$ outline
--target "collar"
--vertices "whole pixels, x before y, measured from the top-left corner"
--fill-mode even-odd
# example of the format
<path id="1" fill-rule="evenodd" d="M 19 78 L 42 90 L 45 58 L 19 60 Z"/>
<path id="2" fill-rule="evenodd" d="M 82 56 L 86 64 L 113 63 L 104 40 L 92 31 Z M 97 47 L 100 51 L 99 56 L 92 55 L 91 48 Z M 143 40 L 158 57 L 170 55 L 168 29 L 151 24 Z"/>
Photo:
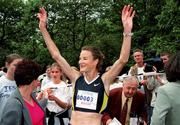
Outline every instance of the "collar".
<path id="1" fill-rule="evenodd" d="M 87 84 L 91 84 L 93 82 L 100 76 L 99 73 L 98 73 L 94 79 L 89 82 L 86 77 L 85 75 L 84 77 L 85 81 Z"/>

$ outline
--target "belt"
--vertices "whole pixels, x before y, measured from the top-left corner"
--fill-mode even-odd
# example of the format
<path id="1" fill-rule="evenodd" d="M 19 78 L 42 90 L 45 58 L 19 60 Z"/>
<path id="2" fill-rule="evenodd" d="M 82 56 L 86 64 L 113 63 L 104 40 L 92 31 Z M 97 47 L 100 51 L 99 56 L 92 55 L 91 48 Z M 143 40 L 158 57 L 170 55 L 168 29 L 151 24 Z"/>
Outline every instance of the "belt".
<path id="1" fill-rule="evenodd" d="M 46 108 L 47 117 L 49 117 L 48 124 L 49 125 L 54 125 L 54 117 L 58 117 L 61 125 L 65 125 L 64 124 L 63 118 L 69 118 L 68 111 L 67 109 L 65 112 L 64 112 L 60 114 L 59 113 L 51 112 L 47 109 Z"/>

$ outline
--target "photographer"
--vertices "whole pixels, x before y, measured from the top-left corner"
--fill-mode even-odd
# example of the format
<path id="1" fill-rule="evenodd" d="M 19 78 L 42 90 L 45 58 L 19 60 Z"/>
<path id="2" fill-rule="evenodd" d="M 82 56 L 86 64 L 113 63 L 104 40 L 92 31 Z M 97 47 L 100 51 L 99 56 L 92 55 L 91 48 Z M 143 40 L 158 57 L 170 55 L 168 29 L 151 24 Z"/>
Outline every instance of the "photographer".
<path id="1" fill-rule="evenodd" d="M 167 75 L 163 72 L 166 65 L 169 60 L 169 58 L 170 54 L 168 53 L 163 53 L 159 55 L 161 56 L 160 57 L 161 61 L 157 62 L 158 61 L 153 61 L 153 63 L 152 64 L 158 68 L 159 68 L 160 69 L 154 69 L 154 71 L 158 72 L 153 75 L 148 76 L 147 78 L 153 77 L 154 82 L 153 80 L 153 82 L 149 82 L 147 85 L 147 89 L 152 91 L 152 96 L 150 106 L 150 113 L 151 111 L 149 118 L 150 116 L 150 119 L 153 114 L 154 107 L 157 99 L 157 94 L 159 87 L 167 83 L 168 83 L 166 76 Z M 158 67 L 158 64 L 161 64 L 163 68 Z"/>

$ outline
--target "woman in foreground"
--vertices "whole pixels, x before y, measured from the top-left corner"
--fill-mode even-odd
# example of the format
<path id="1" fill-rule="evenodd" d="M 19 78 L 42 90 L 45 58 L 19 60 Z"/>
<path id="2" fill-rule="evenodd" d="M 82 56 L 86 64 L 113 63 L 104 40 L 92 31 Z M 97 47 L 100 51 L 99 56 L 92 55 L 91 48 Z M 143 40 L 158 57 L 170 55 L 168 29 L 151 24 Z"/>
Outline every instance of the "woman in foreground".
<path id="1" fill-rule="evenodd" d="M 14 74 L 14 78 L 16 82 L 18 88 L 14 91 L 8 99 L 6 104 L 3 110 L 2 118 L 0 122 L 1 125 L 45 125 L 45 113 L 43 109 L 40 105 L 35 98 L 36 95 L 33 92 L 40 83 L 39 79 L 38 81 L 37 79 L 40 74 L 40 66 L 36 63 L 30 60 L 24 59 L 22 61 L 18 62 Z"/>

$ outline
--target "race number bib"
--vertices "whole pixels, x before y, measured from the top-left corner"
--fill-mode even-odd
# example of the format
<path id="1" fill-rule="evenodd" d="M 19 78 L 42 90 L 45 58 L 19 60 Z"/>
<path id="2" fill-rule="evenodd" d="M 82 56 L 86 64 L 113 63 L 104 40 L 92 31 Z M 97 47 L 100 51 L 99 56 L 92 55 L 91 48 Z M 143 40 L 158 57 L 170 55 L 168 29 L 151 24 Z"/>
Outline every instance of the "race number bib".
<path id="1" fill-rule="evenodd" d="M 96 92 L 91 92 L 82 90 L 78 90 L 76 101 L 76 107 L 89 109 L 94 110 L 96 110 L 97 103 L 98 93 Z"/>
<path id="2" fill-rule="evenodd" d="M 138 125 L 138 119 L 139 118 L 134 117 L 130 118 L 130 125 Z"/>

